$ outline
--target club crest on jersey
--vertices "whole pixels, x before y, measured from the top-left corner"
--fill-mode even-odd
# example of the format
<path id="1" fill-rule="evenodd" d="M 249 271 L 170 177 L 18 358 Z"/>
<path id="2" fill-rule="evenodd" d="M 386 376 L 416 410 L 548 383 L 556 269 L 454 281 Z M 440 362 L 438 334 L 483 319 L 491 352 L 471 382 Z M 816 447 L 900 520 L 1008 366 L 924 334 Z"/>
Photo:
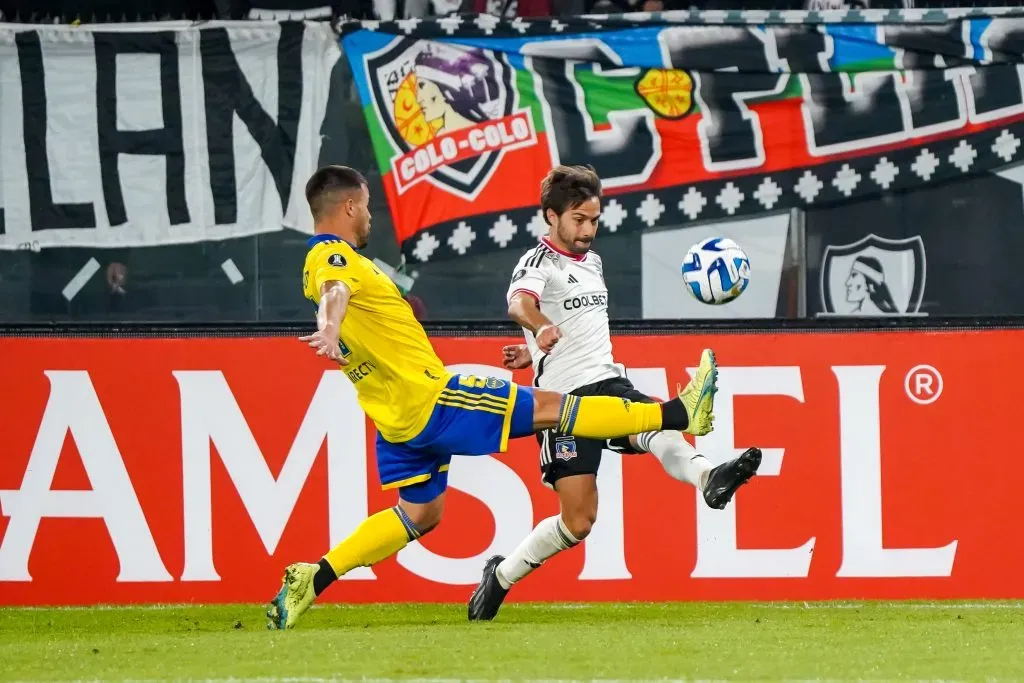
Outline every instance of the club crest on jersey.
<path id="1" fill-rule="evenodd" d="M 488 377 L 485 382 L 485 386 L 490 389 L 498 389 L 502 388 L 506 385 L 505 381 L 492 377 Z"/>
<path id="2" fill-rule="evenodd" d="M 567 461 L 577 456 L 577 450 L 574 437 L 568 437 L 566 438 L 556 438 L 555 443 L 555 457 L 560 460 Z"/>
<path id="3" fill-rule="evenodd" d="M 827 314 L 871 316 L 927 315 L 920 312 L 926 279 L 926 260 L 923 239 L 919 236 L 893 240 L 870 234 L 852 244 L 826 246 L 822 260 L 820 289 L 822 310 Z"/>
<path id="4" fill-rule="evenodd" d="M 347 264 L 346 259 L 339 253 L 333 253 L 329 255 L 327 260 L 328 264 L 335 267 L 345 267 Z"/>
<path id="5" fill-rule="evenodd" d="M 468 200 L 473 200 L 489 179 L 506 151 L 536 144 L 537 138 L 530 108 L 518 109 L 518 94 L 513 86 L 513 71 L 500 53 L 467 46 L 416 40 L 400 37 L 378 51 L 367 55 L 365 70 L 376 113 L 394 152 L 389 164 L 399 195 L 424 180 Z"/>

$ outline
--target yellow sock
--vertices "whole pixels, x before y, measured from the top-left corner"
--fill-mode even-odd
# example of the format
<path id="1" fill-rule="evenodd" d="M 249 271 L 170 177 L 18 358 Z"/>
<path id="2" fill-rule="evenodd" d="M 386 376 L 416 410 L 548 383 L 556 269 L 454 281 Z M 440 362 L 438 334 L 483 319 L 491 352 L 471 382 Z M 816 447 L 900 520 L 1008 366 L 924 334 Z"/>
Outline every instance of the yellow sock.
<path id="1" fill-rule="evenodd" d="M 558 429 L 561 433 L 590 438 L 613 438 L 663 429 L 662 406 L 657 403 L 639 403 L 616 397 L 594 396 L 580 397 L 566 394 L 563 401 Z"/>
<path id="2" fill-rule="evenodd" d="M 397 553 L 411 541 L 419 537 L 422 533 L 399 506 L 376 513 L 364 520 L 353 533 L 325 555 L 324 559 L 339 577 L 356 567 L 373 565 Z"/>

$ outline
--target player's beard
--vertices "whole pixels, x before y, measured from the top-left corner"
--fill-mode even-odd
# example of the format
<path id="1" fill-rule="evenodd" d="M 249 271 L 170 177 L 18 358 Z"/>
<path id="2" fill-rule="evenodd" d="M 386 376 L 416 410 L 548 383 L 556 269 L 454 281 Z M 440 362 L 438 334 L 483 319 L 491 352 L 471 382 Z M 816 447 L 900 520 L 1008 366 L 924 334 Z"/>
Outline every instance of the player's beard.
<path id="1" fill-rule="evenodd" d="M 359 249 L 367 246 L 371 229 L 369 220 L 367 218 L 357 236 Z"/>
<path id="2" fill-rule="evenodd" d="M 593 238 L 587 241 L 577 241 L 571 227 L 565 226 L 560 217 L 559 219 L 556 232 L 560 242 L 568 251 L 576 255 L 581 256 L 585 254 L 590 250 L 593 240 Z"/>

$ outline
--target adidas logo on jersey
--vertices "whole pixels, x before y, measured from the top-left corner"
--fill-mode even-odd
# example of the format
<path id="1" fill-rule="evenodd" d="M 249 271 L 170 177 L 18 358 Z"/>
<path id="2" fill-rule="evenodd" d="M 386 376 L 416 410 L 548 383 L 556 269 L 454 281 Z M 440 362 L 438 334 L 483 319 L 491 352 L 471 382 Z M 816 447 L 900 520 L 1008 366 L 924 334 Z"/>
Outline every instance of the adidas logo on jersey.
<path id="1" fill-rule="evenodd" d="M 570 274 L 568 279 L 568 283 L 571 284 L 578 284 L 578 280 L 573 276 L 575 275 Z"/>

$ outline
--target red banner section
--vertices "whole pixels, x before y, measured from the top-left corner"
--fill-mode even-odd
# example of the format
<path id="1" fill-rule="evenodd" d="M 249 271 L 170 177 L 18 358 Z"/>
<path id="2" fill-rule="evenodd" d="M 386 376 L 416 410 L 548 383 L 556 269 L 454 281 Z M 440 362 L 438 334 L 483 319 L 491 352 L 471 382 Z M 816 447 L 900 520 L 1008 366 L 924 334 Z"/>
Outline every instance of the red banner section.
<path id="1" fill-rule="evenodd" d="M 715 431 L 696 445 L 715 461 L 755 444 L 765 451 L 762 471 L 725 511 L 708 510 L 693 489 L 667 478 L 654 457 L 606 455 L 600 476 L 601 514 L 585 545 L 556 558 L 512 591 L 518 600 L 634 600 L 896 598 L 1024 598 L 1024 551 L 1015 522 L 1024 516 L 1023 476 L 1011 448 L 1023 369 L 1017 358 L 1024 331 L 988 331 L 616 337 L 615 352 L 639 388 L 665 397 L 706 345 L 715 349 L 722 365 Z M 295 560 L 314 561 L 369 513 L 394 503 L 395 493 L 380 491 L 373 462 L 373 436 L 346 378 L 292 339 L 0 339 L 0 383 L 5 388 L 0 465 L 0 604 L 265 601 L 275 593 L 283 566 Z M 356 571 L 331 589 L 324 599 L 347 602 L 467 600 L 488 554 L 509 552 L 538 520 L 557 513 L 557 500 L 539 481 L 536 443 L 522 438 L 504 456 L 454 459 L 446 520 L 436 532 L 381 565 Z M 509 376 L 497 366 L 503 338 L 434 339 L 444 361 L 455 371 Z"/>

